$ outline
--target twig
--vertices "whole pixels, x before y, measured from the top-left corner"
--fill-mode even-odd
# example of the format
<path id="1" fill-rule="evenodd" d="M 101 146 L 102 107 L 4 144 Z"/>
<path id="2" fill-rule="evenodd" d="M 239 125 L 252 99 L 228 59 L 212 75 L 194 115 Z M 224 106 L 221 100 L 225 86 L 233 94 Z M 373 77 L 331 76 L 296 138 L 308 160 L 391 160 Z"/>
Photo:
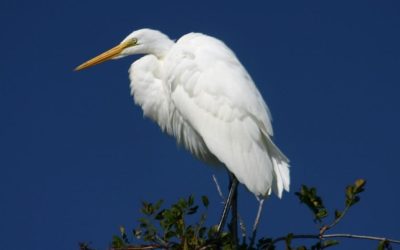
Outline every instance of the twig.
<path id="1" fill-rule="evenodd" d="M 163 246 L 159 245 L 145 245 L 141 246 L 129 246 L 125 247 L 111 248 L 111 250 L 143 250 L 160 249 L 167 249 Z"/>
<path id="2" fill-rule="evenodd" d="M 158 234 L 155 234 L 155 235 L 156 240 L 158 240 L 161 246 L 166 249 L 168 248 L 168 242 L 167 242 L 161 238 Z"/>
<path id="3" fill-rule="evenodd" d="M 243 220 L 238 212 L 238 217 L 239 223 L 242 239 L 246 239 L 247 237 L 246 231 L 246 227 Z"/>
<path id="4" fill-rule="evenodd" d="M 203 246 L 197 250 L 206 250 L 213 249 L 217 249 L 217 245 L 213 243 L 209 243 L 211 244 L 205 244 L 207 245 Z"/>
<path id="5" fill-rule="evenodd" d="M 320 240 L 331 238 L 348 238 L 363 239 L 367 240 L 384 241 L 391 243 L 400 244 L 400 240 L 391 239 L 383 237 L 370 236 L 366 235 L 343 234 L 327 234 L 323 235 L 313 234 L 300 234 L 298 235 L 293 235 L 292 234 L 291 239 L 322 239 Z M 266 244 L 261 247 L 266 247 L 263 249 L 268 249 L 272 246 L 281 241 L 285 241 L 287 238 L 287 236 L 282 236 L 284 237 L 279 237 Z"/>
<path id="6" fill-rule="evenodd" d="M 215 175 L 213 173 L 212 177 L 217 189 L 217 191 L 221 199 L 223 200 L 223 204 L 225 204 L 225 198 L 222 191 L 221 190 L 220 186 L 217 179 Z"/>
<path id="7" fill-rule="evenodd" d="M 364 235 L 343 234 L 327 234 L 321 236 L 322 239 L 329 238 L 351 238 L 362 239 L 380 241 L 384 241 L 397 244 L 400 244 L 400 240 L 390 239 L 384 237 L 380 237 Z"/>
<path id="8" fill-rule="evenodd" d="M 328 230 L 332 228 L 337 225 L 347 212 L 349 210 L 350 206 L 351 205 L 347 205 L 341 213 L 340 216 L 335 219 L 331 224 L 323 226 L 320 230 L 320 235 L 322 235 Z"/>

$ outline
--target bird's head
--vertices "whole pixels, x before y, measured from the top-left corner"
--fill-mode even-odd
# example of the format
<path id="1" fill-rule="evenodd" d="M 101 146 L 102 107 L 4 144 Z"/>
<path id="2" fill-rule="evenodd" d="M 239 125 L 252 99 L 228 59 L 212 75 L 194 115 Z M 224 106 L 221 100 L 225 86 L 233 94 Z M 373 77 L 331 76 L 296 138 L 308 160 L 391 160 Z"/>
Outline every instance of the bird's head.
<path id="1" fill-rule="evenodd" d="M 172 45 L 174 43 L 166 35 L 156 30 L 148 29 L 141 29 L 133 32 L 123 39 L 121 43 L 116 46 L 97 56 L 89 60 L 75 68 L 76 71 L 84 69 L 93 66 L 111 59 L 118 59 L 127 56 L 137 54 L 153 54 L 158 57 L 163 57 Z"/>

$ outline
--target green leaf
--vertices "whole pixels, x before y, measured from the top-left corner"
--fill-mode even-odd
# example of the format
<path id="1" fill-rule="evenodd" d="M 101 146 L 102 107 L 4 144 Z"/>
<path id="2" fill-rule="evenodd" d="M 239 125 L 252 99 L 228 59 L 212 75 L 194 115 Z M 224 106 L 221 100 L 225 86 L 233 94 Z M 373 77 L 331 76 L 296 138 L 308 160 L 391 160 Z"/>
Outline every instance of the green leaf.
<path id="1" fill-rule="evenodd" d="M 162 210 L 156 214 L 155 219 L 158 220 L 163 220 L 164 219 L 164 215 L 165 209 Z"/>
<path id="2" fill-rule="evenodd" d="M 207 216 L 207 215 L 208 214 L 204 213 L 202 214 L 201 215 L 199 221 L 200 222 L 197 224 L 202 225 L 205 223 Z"/>
<path id="3" fill-rule="evenodd" d="M 135 238 L 140 239 L 142 235 L 142 233 L 141 229 L 137 228 L 139 229 L 133 229 L 133 231 L 132 231 Z"/>
<path id="4" fill-rule="evenodd" d="M 185 199 L 181 198 L 181 200 L 180 198 L 178 202 L 177 202 L 175 207 L 182 211 L 182 209 L 184 209 L 188 207 L 188 205 Z"/>
<path id="5" fill-rule="evenodd" d="M 323 204 L 322 198 L 317 195 L 317 191 L 316 188 L 309 188 L 305 185 L 302 185 L 300 192 L 295 193 L 298 197 L 300 201 L 300 202 L 305 204 L 310 208 L 314 215 L 314 221 L 318 221 L 319 222 L 328 215 L 328 211 Z"/>
<path id="6" fill-rule="evenodd" d="M 273 242 L 271 238 L 261 238 L 260 240 L 259 238 L 257 245 L 257 249 L 262 249 L 275 250 L 275 245 L 272 244 L 272 242 Z"/>
<path id="7" fill-rule="evenodd" d="M 82 250 L 96 250 L 92 248 L 91 249 L 90 244 L 92 243 L 80 242 L 79 243 L 79 249 Z"/>
<path id="8" fill-rule="evenodd" d="M 160 209 L 161 205 L 163 204 L 163 200 L 161 199 L 154 204 L 154 208 L 156 211 Z"/>
<path id="9" fill-rule="evenodd" d="M 319 220 L 327 216 L 328 214 L 327 210 L 324 208 L 319 208 L 317 214 L 316 212 L 316 216 L 318 219 Z"/>
<path id="10" fill-rule="evenodd" d="M 118 236 L 113 236 L 112 242 L 112 246 L 115 248 L 120 248 L 124 247 L 124 241 Z"/>
<path id="11" fill-rule="evenodd" d="M 153 214 L 155 210 L 153 205 L 151 204 L 153 203 L 143 202 L 142 203 L 142 207 L 141 212 L 146 215 L 149 216 Z"/>
<path id="12" fill-rule="evenodd" d="M 285 239 L 286 246 L 286 250 L 290 250 L 292 249 L 291 244 L 293 236 L 293 234 L 291 233 L 287 235 Z"/>
<path id="13" fill-rule="evenodd" d="M 205 234 L 205 233 L 207 229 L 206 227 L 201 227 L 198 232 L 198 233 L 199 238 L 204 238 Z"/>
<path id="14" fill-rule="evenodd" d="M 357 195 L 364 191 L 364 186 L 365 188 L 366 181 L 362 179 L 359 179 L 355 181 L 354 185 L 350 185 L 346 187 L 346 193 L 345 191 L 346 197 L 346 202 L 345 202 L 348 207 L 352 206 L 360 201 L 360 197 Z"/>
<path id="15" fill-rule="evenodd" d="M 335 210 L 335 219 L 337 219 L 342 216 L 342 212 L 338 210 Z"/>
<path id="16" fill-rule="evenodd" d="M 128 236 L 127 235 L 124 227 L 122 226 L 120 226 L 120 231 L 122 239 L 125 243 L 129 244 Z"/>
<path id="17" fill-rule="evenodd" d="M 340 243 L 336 240 L 326 240 L 324 241 L 323 241 L 321 245 L 322 245 L 322 248 L 326 248 L 337 245 Z"/>
<path id="18" fill-rule="evenodd" d="M 187 213 L 189 215 L 191 215 L 197 212 L 198 206 L 193 206 L 195 207 L 191 207 Z"/>
<path id="19" fill-rule="evenodd" d="M 218 225 L 213 225 L 215 226 L 210 227 L 208 231 L 208 236 L 209 238 L 213 238 L 216 234 L 218 230 L 216 229 L 218 229 Z"/>
<path id="20" fill-rule="evenodd" d="M 207 196 L 203 196 L 201 197 L 203 205 L 207 208 L 208 208 L 209 202 L 209 200 Z"/>
<path id="21" fill-rule="evenodd" d="M 176 231 L 171 230 L 167 232 L 166 231 L 165 238 L 165 239 L 169 240 L 171 238 L 177 236 L 177 235 Z"/>
<path id="22" fill-rule="evenodd" d="M 140 223 L 140 227 L 145 228 L 147 228 L 149 224 L 149 220 L 146 218 L 141 218 L 138 220 Z"/>
<path id="23" fill-rule="evenodd" d="M 120 228 L 120 233 L 123 234 L 125 234 L 125 228 L 123 226 L 120 226 L 119 230 Z"/>
<path id="24" fill-rule="evenodd" d="M 387 250 L 391 249 L 390 243 L 388 241 L 384 240 L 382 241 L 380 241 L 378 245 L 377 250 Z"/>
<path id="25" fill-rule="evenodd" d="M 194 203 L 194 196 L 192 195 L 191 194 L 188 198 L 188 199 L 187 203 L 190 208 Z"/>
<path id="26" fill-rule="evenodd" d="M 355 193 L 358 193 L 356 194 L 363 192 L 364 190 L 364 186 L 366 185 L 366 181 L 363 179 L 359 179 L 357 180 L 356 180 L 354 185 L 355 189 L 355 191 L 354 189 Z"/>

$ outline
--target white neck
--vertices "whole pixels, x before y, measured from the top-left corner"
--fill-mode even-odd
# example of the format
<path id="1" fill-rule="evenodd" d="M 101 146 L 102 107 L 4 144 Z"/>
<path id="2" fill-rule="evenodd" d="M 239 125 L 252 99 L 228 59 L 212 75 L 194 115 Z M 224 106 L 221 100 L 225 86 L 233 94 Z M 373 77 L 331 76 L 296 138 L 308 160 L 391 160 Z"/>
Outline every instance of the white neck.
<path id="1" fill-rule="evenodd" d="M 159 39 L 156 42 L 148 44 L 146 49 L 148 54 L 152 54 L 159 58 L 163 58 L 169 52 L 170 48 L 174 45 L 174 41 L 171 40 L 167 37 L 163 37 Z"/>

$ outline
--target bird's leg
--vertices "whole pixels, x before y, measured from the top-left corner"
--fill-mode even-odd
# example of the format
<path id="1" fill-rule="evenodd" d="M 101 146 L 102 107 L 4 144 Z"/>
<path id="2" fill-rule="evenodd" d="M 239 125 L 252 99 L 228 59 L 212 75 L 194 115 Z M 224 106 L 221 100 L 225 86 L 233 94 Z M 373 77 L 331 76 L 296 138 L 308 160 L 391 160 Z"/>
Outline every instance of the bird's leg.
<path id="1" fill-rule="evenodd" d="M 238 186 L 236 185 L 233 196 L 232 197 L 231 210 L 232 214 L 231 212 L 230 232 L 231 230 L 232 240 L 233 246 L 238 246 L 238 213 L 237 208 L 238 192 L 237 190 Z M 231 173 L 229 173 L 230 183 L 230 189 L 232 186 L 234 181 L 238 182 L 237 181 L 236 177 Z"/>
<path id="2" fill-rule="evenodd" d="M 229 210 L 230 209 L 233 197 L 234 197 L 237 190 L 238 181 L 237 180 L 235 177 L 233 177 L 231 182 L 229 194 L 224 206 L 224 207 L 220 222 L 219 223 L 217 229 L 217 236 L 218 238 L 221 234 L 223 230 Z"/>
<path id="3" fill-rule="evenodd" d="M 250 239 L 250 248 L 253 247 L 253 246 L 255 242 L 257 232 L 257 228 L 260 220 L 261 214 L 263 207 L 264 202 L 266 198 L 260 198 L 256 197 L 259 203 L 259 205 L 256 217 L 254 222 L 252 231 L 252 235 Z"/>

